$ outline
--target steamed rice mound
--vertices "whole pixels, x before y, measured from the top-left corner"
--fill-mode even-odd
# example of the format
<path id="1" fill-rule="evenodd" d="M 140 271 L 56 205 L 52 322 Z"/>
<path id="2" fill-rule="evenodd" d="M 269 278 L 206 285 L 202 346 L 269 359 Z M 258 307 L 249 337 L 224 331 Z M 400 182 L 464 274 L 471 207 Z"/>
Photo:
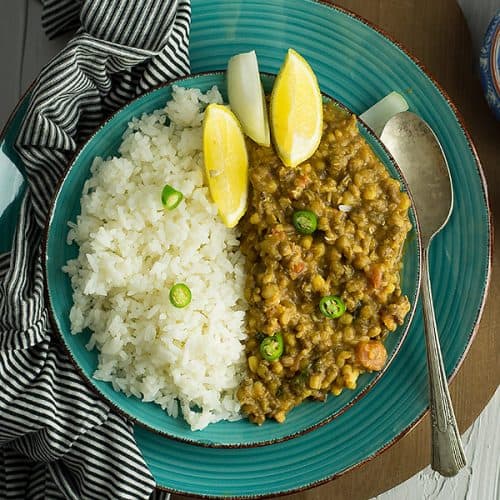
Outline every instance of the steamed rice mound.
<path id="1" fill-rule="evenodd" d="M 158 404 L 172 416 L 177 417 L 179 410 L 194 431 L 222 419 L 234 420 L 240 417 L 236 391 L 245 371 L 244 340 L 244 321 L 245 315 L 243 258 L 240 252 L 237 231 L 223 226 L 203 180 L 201 113 L 208 102 L 223 102 L 216 88 L 204 94 L 194 89 L 174 88 L 172 100 L 164 108 L 130 123 L 117 157 L 106 160 L 96 158 L 91 168 L 92 175 L 85 184 L 81 201 L 81 213 L 70 227 L 68 242 L 79 245 L 78 259 L 68 261 L 64 269 L 71 277 L 74 304 L 70 316 L 73 334 L 88 328 L 93 332 L 87 349 L 98 348 L 100 361 L 93 377 L 112 383 L 115 389 Z M 187 283 L 192 293 L 192 302 L 185 309 L 177 309 L 169 302 L 169 290 L 177 282 Z M 183 193 L 184 199 L 178 207 L 171 211 L 161 209 L 161 190 L 166 183 Z"/>

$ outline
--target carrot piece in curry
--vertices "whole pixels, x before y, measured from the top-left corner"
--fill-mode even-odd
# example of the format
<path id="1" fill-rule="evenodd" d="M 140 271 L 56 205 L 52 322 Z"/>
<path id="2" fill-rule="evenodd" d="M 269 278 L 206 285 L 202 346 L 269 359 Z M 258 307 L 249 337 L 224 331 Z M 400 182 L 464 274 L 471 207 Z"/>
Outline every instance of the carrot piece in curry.
<path id="1" fill-rule="evenodd" d="M 387 359 L 387 352 L 383 342 L 376 340 L 378 341 L 362 341 L 358 343 L 355 350 L 356 360 L 360 365 L 366 369 L 374 371 L 380 371 L 383 367 Z"/>

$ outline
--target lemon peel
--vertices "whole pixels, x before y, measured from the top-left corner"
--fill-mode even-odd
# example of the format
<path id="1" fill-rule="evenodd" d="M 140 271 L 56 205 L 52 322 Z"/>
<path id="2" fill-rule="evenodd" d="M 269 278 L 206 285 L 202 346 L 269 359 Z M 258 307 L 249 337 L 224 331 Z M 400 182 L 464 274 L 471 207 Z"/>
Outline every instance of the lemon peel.
<path id="1" fill-rule="evenodd" d="M 245 213 L 247 207 L 248 189 L 248 158 L 244 135 L 240 124 L 234 113 L 226 106 L 218 104 L 210 104 L 206 107 L 203 123 L 203 156 L 206 176 L 211 196 L 218 209 L 220 217 L 225 225 L 230 228 L 234 227 Z"/>
<path id="2" fill-rule="evenodd" d="M 294 167 L 311 157 L 316 150 L 320 143 L 323 129 L 323 106 L 321 93 L 317 79 L 311 67 L 303 57 L 293 49 L 289 49 L 274 83 L 270 101 L 270 119 L 271 131 L 276 149 L 279 156 L 285 165 Z"/>

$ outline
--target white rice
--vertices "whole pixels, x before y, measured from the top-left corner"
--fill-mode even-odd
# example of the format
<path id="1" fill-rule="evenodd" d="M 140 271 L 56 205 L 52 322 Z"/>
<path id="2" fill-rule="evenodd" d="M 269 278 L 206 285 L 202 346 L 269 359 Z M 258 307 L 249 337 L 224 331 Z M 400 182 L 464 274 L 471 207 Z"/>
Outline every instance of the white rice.
<path id="1" fill-rule="evenodd" d="M 70 316 L 73 334 L 88 328 L 93 332 L 87 349 L 99 348 L 99 363 L 93 377 L 112 383 L 115 389 L 158 404 L 172 416 L 177 417 L 179 408 L 194 431 L 222 419 L 233 420 L 240 418 L 236 391 L 244 372 L 244 318 L 246 305 L 243 299 L 244 271 L 236 230 L 227 228 L 222 224 L 203 181 L 201 126 L 204 108 L 208 102 L 223 102 L 216 87 L 204 94 L 195 89 L 174 88 L 173 99 L 164 108 L 130 123 L 117 157 L 106 160 L 96 158 L 91 168 L 92 176 L 85 184 L 81 200 L 82 209 L 76 223 L 69 223 L 68 243 L 79 244 L 79 255 L 62 269 L 71 276 L 74 303 Z M 169 302 L 169 289 L 177 282 L 187 283 L 192 293 L 192 302 L 186 308 L 177 309 Z M 161 210 L 161 190 L 166 183 L 183 193 L 185 199 L 173 211 Z"/>

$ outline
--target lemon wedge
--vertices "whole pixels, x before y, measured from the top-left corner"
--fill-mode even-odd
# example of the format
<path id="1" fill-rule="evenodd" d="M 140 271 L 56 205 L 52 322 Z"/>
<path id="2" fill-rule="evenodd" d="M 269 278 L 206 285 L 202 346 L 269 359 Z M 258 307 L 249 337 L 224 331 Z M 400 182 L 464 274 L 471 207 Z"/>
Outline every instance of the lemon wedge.
<path id="1" fill-rule="evenodd" d="M 273 140 L 278 154 L 285 165 L 293 167 L 306 160 L 313 155 L 320 143 L 323 126 L 323 113 L 322 98 L 317 79 L 312 69 L 305 59 L 293 49 L 289 49 L 274 83 L 270 103 L 270 121 Z"/>
<path id="2" fill-rule="evenodd" d="M 203 155 L 205 170 L 210 192 L 223 223 L 230 228 L 234 227 L 245 213 L 247 206 L 248 182 L 248 159 L 244 135 L 239 122 L 235 115 L 227 106 L 216 104 L 211 104 L 206 107 L 203 123 Z"/>
<path id="3" fill-rule="evenodd" d="M 234 56 L 229 59 L 227 67 L 227 84 L 229 101 L 231 108 L 239 120 L 245 133 L 259 145 L 270 146 L 270 135 L 267 110 L 264 91 L 261 83 L 257 59 L 255 51 L 243 53 Z"/>

